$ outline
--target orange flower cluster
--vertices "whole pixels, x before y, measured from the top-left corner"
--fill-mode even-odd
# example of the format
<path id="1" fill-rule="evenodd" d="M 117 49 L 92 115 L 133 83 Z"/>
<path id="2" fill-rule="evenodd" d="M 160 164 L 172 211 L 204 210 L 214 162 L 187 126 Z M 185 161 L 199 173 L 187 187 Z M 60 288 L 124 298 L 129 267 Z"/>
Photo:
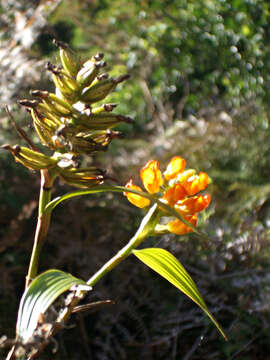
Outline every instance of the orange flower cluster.
<path id="1" fill-rule="evenodd" d="M 183 158 L 177 156 L 172 158 L 163 174 L 160 171 L 158 161 L 151 160 L 140 170 L 140 177 L 144 186 L 148 193 L 159 195 L 160 200 L 172 207 L 188 222 L 195 227 L 197 223 L 197 213 L 203 210 L 209 205 L 211 198 L 209 194 L 203 195 L 199 192 L 205 190 L 208 185 L 210 180 L 207 174 L 202 172 L 198 174 L 192 169 L 185 170 L 186 163 Z M 180 235 L 194 231 L 179 219 L 175 219 L 162 226 L 166 231 Z M 150 205 L 150 200 L 146 198 L 136 194 L 125 192 L 124 194 L 132 204 L 140 208 L 144 208 Z M 134 185 L 132 179 L 124 186 L 129 189 L 135 190 L 139 192 L 143 190 L 138 186 Z"/>

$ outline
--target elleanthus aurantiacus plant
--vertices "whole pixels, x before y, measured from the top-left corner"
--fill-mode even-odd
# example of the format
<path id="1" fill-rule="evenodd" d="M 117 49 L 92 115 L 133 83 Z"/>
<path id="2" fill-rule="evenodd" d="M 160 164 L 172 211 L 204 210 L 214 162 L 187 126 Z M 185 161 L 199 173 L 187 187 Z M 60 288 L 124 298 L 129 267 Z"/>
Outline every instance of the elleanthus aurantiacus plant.
<path id="1" fill-rule="evenodd" d="M 193 169 L 185 170 L 185 160 L 178 156 L 172 158 L 164 172 L 160 171 L 158 161 L 151 160 L 141 169 L 140 176 L 147 193 L 130 180 L 126 186 L 101 185 L 106 178 L 106 172 L 95 167 L 80 167 L 80 156 L 106 150 L 112 139 L 120 137 L 120 133 L 110 129 L 122 122 L 132 123 L 130 118 L 113 112 L 115 104 L 93 105 L 103 100 L 118 84 L 127 79 L 129 75 L 124 75 L 117 78 L 111 78 L 106 74 L 100 74 L 100 70 L 106 65 L 100 53 L 83 63 L 77 57 L 65 44 L 57 42 L 60 49 L 61 67 L 48 63 L 47 68 L 51 73 L 56 87 L 55 94 L 42 90 L 34 90 L 30 92 L 38 100 L 21 100 L 20 102 L 31 114 L 35 129 L 43 145 L 51 150 L 51 155 L 42 154 L 24 134 L 23 136 L 31 147 L 3 145 L 3 148 L 10 151 L 16 160 L 31 170 L 41 170 L 41 182 L 38 219 L 34 243 L 26 280 L 26 289 L 20 303 L 17 322 L 16 339 L 12 341 L 14 345 L 6 360 L 12 360 L 17 358 L 30 360 L 38 356 L 55 332 L 61 329 L 77 304 L 84 296 L 100 279 L 131 254 L 133 254 L 187 295 L 199 306 L 203 309 L 225 337 L 224 333 L 208 310 L 195 285 L 183 267 L 173 255 L 162 249 L 155 248 L 137 250 L 138 246 L 150 236 L 169 232 L 181 235 L 196 230 L 197 214 L 210 204 L 210 194 L 201 195 L 201 191 L 205 190 L 210 181 L 208 175 L 202 172 L 197 175 Z M 53 269 L 37 276 L 41 248 L 49 228 L 52 210 L 59 203 L 71 197 L 103 191 L 111 191 L 124 192 L 130 202 L 137 206 L 148 210 L 136 233 L 120 251 L 106 263 L 86 282 L 62 271 Z M 51 201 L 53 182 L 58 177 L 71 186 L 86 189 L 66 194 Z M 57 311 L 51 311 L 51 306 L 57 298 L 61 300 Z M 67 291 L 71 292 L 66 296 Z"/>
<path id="2" fill-rule="evenodd" d="M 40 152 L 29 140 L 30 147 L 5 145 L 1 147 L 10 151 L 16 160 L 31 170 L 41 170 L 41 185 L 39 207 L 39 216 L 34 245 L 28 273 L 26 280 L 26 286 L 28 286 L 37 273 L 39 255 L 43 241 L 47 233 L 50 223 L 50 212 L 45 213 L 46 205 L 50 202 L 53 183 L 57 177 L 74 187 L 87 189 L 103 183 L 107 176 L 105 171 L 94 166 L 90 167 L 80 167 L 80 159 L 82 155 L 88 155 L 98 151 L 105 151 L 112 140 L 121 136 L 120 132 L 111 129 L 122 122 L 130 123 L 133 121 L 129 117 L 113 113 L 117 104 L 104 103 L 95 105 L 95 103 L 104 100 L 115 88 L 118 84 L 127 79 L 130 75 L 123 75 L 113 79 L 106 73 L 99 74 L 106 64 L 103 60 L 103 54 L 99 53 L 83 63 L 65 43 L 54 41 L 59 48 L 62 67 L 48 63 L 47 68 L 51 73 L 56 88 L 54 93 L 42 90 L 32 90 L 31 94 L 37 99 L 19 101 L 31 114 L 35 130 L 42 144 L 53 152 L 49 155 Z"/>
<path id="3" fill-rule="evenodd" d="M 160 216 L 163 223 L 155 225 L 155 234 L 170 232 L 175 234 L 182 235 L 194 230 L 186 224 L 188 223 L 195 227 L 197 223 L 197 213 L 203 210 L 209 205 L 211 198 L 209 194 L 203 195 L 199 193 L 207 188 L 210 180 L 206 173 L 200 172 L 198 176 L 194 169 L 185 170 L 186 163 L 183 158 L 177 156 L 172 158 L 163 174 L 160 172 L 158 161 L 152 160 L 148 162 L 140 171 L 140 177 L 147 192 L 158 196 L 159 200 L 175 209 L 186 221 L 186 223 L 178 219 L 165 220 L 170 215 L 160 208 Z M 136 206 L 142 208 L 146 208 L 151 204 L 149 199 L 133 193 L 125 193 L 129 201 Z M 134 185 L 132 179 L 126 184 L 126 188 L 141 191 L 143 190 L 138 186 Z"/>

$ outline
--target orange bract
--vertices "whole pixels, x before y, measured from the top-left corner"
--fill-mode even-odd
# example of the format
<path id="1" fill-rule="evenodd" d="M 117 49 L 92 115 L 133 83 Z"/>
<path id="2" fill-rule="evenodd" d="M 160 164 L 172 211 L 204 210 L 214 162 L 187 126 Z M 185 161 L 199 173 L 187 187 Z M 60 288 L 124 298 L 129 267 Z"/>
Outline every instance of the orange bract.
<path id="1" fill-rule="evenodd" d="M 167 225 L 169 232 L 179 235 L 183 235 L 193 231 L 193 230 L 181 221 L 177 219 L 176 220 L 170 221 Z M 189 223 L 195 227 L 196 227 L 197 221 L 197 215 L 192 215 L 194 216 L 188 216 L 184 217 Z"/>
<path id="2" fill-rule="evenodd" d="M 208 185 L 210 181 L 210 180 L 207 174 L 203 172 L 200 172 L 199 175 L 195 175 L 191 177 L 181 185 L 185 186 L 184 187 L 188 195 L 194 195 L 199 192 L 205 189 Z"/>
<path id="3" fill-rule="evenodd" d="M 180 173 L 184 171 L 186 165 L 186 161 L 182 158 L 178 156 L 176 156 L 172 158 L 168 165 L 166 170 L 163 174 L 166 180 L 168 181 L 174 178 Z"/>
<path id="4" fill-rule="evenodd" d="M 153 194 L 159 192 L 160 188 L 163 184 L 163 180 L 161 172 L 159 169 L 159 165 L 158 161 L 151 160 L 142 168 L 140 172 L 140 176 L 146 190 L 151 194 Z"/>
<path id="5" fill-rule="evenodd" d="M 150 205 L 150 200 L 139 195 L 127 192 L 124 193 L 124 194 L 132 204 L 140 208 L 142 208 L 146 207 Z M 130 189 L 142 192 L 142 189 L 138 186 L 134 185 L 132 180 L 131 180 L 124 186 L 128 189 Z"/>
<path id="6" fill-rule="evenodd" d="M 162 198 L 163 199 L 167 201 L 170 206 L 175 205 L 178 201 L 183 199 L 186 197 L 187 193 L 184 187 L 180 184 L 175 184 L 174 186 L 165 192 Z"/>
<path id="7" fill-rule="evenodd" d="M 201 212 L 210 204 L 211 198 L 209 194 L 203 195 L 199 192 L 205 189 L 211 180 L 206 173 L 201 172 L 197 175 L 195 170 L 191 169 L 185 170 L 186 163 L 184 159 L 178 156 L 174 156 L 171 160 L 168 165 L 163 175 L 160 170 L 158 161 L 152 160 L 148 161 L 146 165 L 140 170 L 140 177 L 147 192 L 151 194 L 162 193 L 159 197 L 160 200 L 174 209 L 186 220 L 194 227 L 196 227 L 197 221 L 197 213 Z M 186 234 L 194 230 L 178 218 L 175 218 L 165 224 L 158 224 L 156 230 L 157 234 L 165 231 L 180 235 Z M 150 205 L 150 200 L 138 195 L 129 193 L 125 193 L 129 201 L 136 206 L 142 208 L 146 207 Z M 133 184 L 131 179 L 125 187 L 142 192 L 141 188 Z M 164 211 L 161 216 L 164 216 Z M 165 215 L 168 216 L 166 211 Z"/>
<path id="8" fill-rule="evenodd" d="M 203 210 L 210 204 L 211 198 L 209 194 L 205 194 L 207 195 L 201 195 L 188 198 L 176 204 L 175 209 L 181 214 L 187 214 L 191 215 L 199 212 Z"/>

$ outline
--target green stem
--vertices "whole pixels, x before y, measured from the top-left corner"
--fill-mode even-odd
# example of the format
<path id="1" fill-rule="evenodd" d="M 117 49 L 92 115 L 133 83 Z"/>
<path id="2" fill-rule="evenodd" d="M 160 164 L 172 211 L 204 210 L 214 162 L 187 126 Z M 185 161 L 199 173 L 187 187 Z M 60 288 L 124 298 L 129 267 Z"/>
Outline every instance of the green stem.
<path id="1" fill-rule="evenodd" d="M 145 239 L 152 234 L 155 227 L 159 220 L 160 216 L 160 212 L 156 203 L 150 209 L 142 221 L 140 226 L 136 233 L 127 244 L 97 272 L 87 281 L 88 286 L 92 286 L 97 283 L 100 279 L 131 254 L 133 250 L 140 245 L 143 241 Z M 44 205 L 45 207 L 50 196 L 49 194 L 45 195 L 44 192 L 44 188 L 41 187 L 40 206 L 40 211 L 41 219 L 45 220 L 44 219 L 44 215 L 47 216 L 52 211 L 43 213 Z M 68 319 L 71 314 L 73 309 L 86 293 L 85 291 L 81 291 L 81 294 L 78 294 L 74 299 L 72 305 L 65 314 L 62 320 L 64 322 Z M 11 360 L 15 359 L 14 354 L 15 347 L 13 347 L 8 356 L 7 360 Z M 35 264 L 34 268 L 37 268 L 37 261 L 36 256 L 31 255 L 36 260 L 32 262 Z M 53 329 L 53 335 L 58 331 L 59 331 L 61 327 L 57 327 Z M 37 242 L 39 245 L 36 250 L 39 255 L 39 253 L 41 244 L 38 240 Z M 42 347 L 35 356 L 38 356 L 43 349 Z M 40 239 L 43 240 L 42 236 Z"/>
<path id="2" fill-rule="evenodd" d="M 36 277 L 38 270 L 38 265 L 41 249 L 48 231 L 50 223 L 51 216 L 51 212 L 44 212 L 46 206 L 51 200 L 52 187 L 54 180 L 54 176 L 50 173 L 48 169 L 43 169 L 45 170 L 41 170 L 41 181 L 39 203 L 38 218 L 35 235 L 33 247 L 27 275 L 26 280 L 25 289 L 29 286 L 32 280 Z"/>
<path id="3" fill-rule="evenodd" d="M 95 285 L 100 279 L 130 255 L 134 249 L 140 245 L 146 237 L 150 236 L 154 229 L 158 221 L 160 216 L 160 211 L 155 203 L 149 210 L 147 214 L 142 221 L 140 226 L 136 233 L 130 240 L 127 245 L 122 248 L 118 253 L 105 264 L 103 265 L 101 269 L 94 274 L 87 282 L 88 285 L 91 286 Z"/>

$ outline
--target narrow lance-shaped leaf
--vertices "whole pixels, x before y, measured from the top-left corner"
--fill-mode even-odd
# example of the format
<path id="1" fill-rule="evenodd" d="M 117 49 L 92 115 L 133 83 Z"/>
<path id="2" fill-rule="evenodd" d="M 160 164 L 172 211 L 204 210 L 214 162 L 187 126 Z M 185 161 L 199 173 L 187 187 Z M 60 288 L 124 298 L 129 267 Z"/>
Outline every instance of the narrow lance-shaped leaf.
<path id="1" fill-rule="evenodd" d="M 227 339 L 225 334 L 221 327 L 209 311 L 196 286 L 192 279 L 184 268 L 181 264 L 172 254 L 165 250 L 160 248 L 146 248 L 148 249 L 133 250 L 133 254 L 149 267 L 167 280 L 193 300 L 208 316 L 212 321 L 218 329 L 225 339 Z"/>
<path id="2" fill-rule="evenodd" d="M 45 272 L 36 277 L 24 293 L 21 300 L 19 308 L 16 331 L 18 340 L 25 343 L 31 338 L 37 326 L 40 315 L 43 315 L 53 302 L 62 294 L 74 285 L 84 285 L 90 291 L 91 287 L 86 285 L 86 282 L 71 275 L 71 274 L 58 270 L 53 269 Z"/>

